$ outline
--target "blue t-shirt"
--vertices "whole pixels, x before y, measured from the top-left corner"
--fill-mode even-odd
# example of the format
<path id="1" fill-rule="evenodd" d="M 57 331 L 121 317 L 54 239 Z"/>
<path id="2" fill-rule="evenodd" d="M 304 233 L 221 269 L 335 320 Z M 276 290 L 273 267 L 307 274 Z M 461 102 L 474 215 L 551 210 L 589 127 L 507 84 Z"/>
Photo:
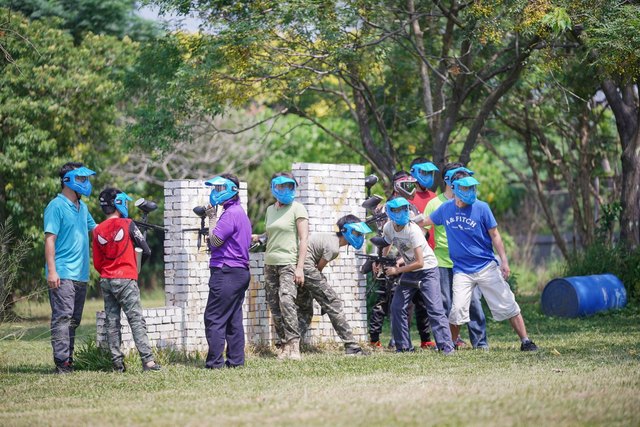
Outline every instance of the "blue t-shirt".
<path id="1" fill-rule="evenodd" d="M 88 232 L 96 227 L 96 223 L 90 214 L 86 205 L 80 200 L 78 209 L 74 203 L 62 194 L 58 194 L 46 207 L 44 215 L 44 232 L 56 235 L 55 250 L 55 260 L 56 270 L 60 278 L 77 281 L 88 282 L 89 278 L 89 243 Z M 49 274 L 45 263 L 45 275 Z"/>
<path id="2" fill-rule="evenodd" d="M 448 239 L 450 259 L 452 259 L 454 272 L 460 272 L 470 274 L 480 271 L 491 262 L 497 261 L 493 251 L 492 242 L 488 230 L 497 227 L 497 223 L 488 204 L 479 200 L 474 203 L 463 208 L 455 206 L 455 198 L 443 203 L 429 218 L 437 225 L 444 225 Z"/>

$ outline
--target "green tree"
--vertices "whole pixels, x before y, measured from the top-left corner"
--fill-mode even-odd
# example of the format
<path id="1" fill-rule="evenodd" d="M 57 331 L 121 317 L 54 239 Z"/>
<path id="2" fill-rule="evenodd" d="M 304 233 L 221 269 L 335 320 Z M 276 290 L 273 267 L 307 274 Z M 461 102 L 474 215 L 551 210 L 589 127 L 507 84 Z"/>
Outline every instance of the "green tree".
<path id="1" fill-rule="evenodd" d="M 238 107 L 252 98 L 267 103 L 280 112 L 300 116 L 367 160 L 388 182 L 392 174 L 417 154 L 431 156 L 441 165 L 448 156 L 450 144 L 459 142 L 463 147 L 457 150 L 464 162 L 469 161 L 480 131 L 502 96 L 513 87 L 533 50 L 541 47 L 549 24 L 544 21 L 547 11 L 530 7 L 526 1 L 482 2 L 380 1 L 321 2 L 302 0 L 291 2 L 267 1 L 251 2 L 158 0 L 148 2 L 184 14 L 196 12 L 209 24 L 212 34 L 200 34 L 190 43 L 188 56 L 180 72 L 189 76 L 189 90 L 198 80 L 215 89 L 210 99 L 223 109 L 229 103 Z M 358 132 L 344 134 L 332 127 L 336 119 L 353 121 Z M 182 77 L 171 81 L 178 86 L 186 81 Z"/>
<path id="2" fill-rule="evenodd" d="M 80 43 L 84 36 L 89 33 L 114 36 L 120 38 L 127 36 L 136 41 L 143 41 L 151 39 L 161 34 L 159 26 L 156 22 L 144 19 L 136 14 L 136 0 L 0 0 L 0 6 L 19 12 L 23 15 L 32 20 L 54 17 L 62 19 L 62 28 L 69 30 L 73 36 L 76 44 Z"/>
<path id="3" fill-rule="evenodd" d="M 137 45 L 126 39 L 122 41 L 110 36 L 87 35 L 77 47 L 71 35 L 60 27 L 61 21 L 56 19 L 29 20 L 7 9 L 0 9 L 0 19 L 4 34 L 2 44 L 12 57 L 11 62 L 3 58 L 0 63 L 0 224 L 8 218 L 15 228 L 18 239 L 28 238 L 34 242 L 34 250 L 29 253 L 28 265 L 41 267 L 43 258 L 42 219 L 46 203 L 60 190 L 60 181 L 57 173 L 61 165 L 71 160 L 83 162 L 99 173 L 94 186 L 98 189 L 109 177 L 100 174 L 113 160 L 121 156 L 118 102 L 122 96 L 122 74 L 135 57 Z M 29 277 L 20 284 L 26 287 L 40 280 L 41 270 L 33 267 L 24 273 Z M 96 209 L 95 198 L 88 198 L 90 208 Z"/>

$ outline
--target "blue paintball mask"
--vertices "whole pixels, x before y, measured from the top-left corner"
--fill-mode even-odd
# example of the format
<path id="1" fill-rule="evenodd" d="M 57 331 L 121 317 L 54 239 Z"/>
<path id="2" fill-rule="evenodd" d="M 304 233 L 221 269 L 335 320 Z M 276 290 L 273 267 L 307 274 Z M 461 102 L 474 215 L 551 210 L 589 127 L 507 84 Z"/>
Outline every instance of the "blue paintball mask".
<path id="1" fill-rule="evenodd" d="M 468 176 L 454 181 L 452 184 L 453 192 L 461 201 L 468 205 L 472 205 L 477 199 L 477 186 L 479 183 L 475 178 Z M 461 189 L 461 187 L 467 187 L 465 190 Z"/>
<path id="2" fill-rule="evenodd" d="M 89 177 L 97 173 L 83 166 L 79 168 L 72 170 L 66 173 L 62 179 L 63 184 L 70 188 L 72 190 L 81 195 L 86 196 L 90 196 L 92 189 L 92 185 L 90 181 Z"/>
<path id="3" fill-rule="evenodd" d="M 124 218 L 128 218 L 128 201 L 134 200 L 124 192 L 119 192 L 116 196 L 114 200 L 114 206 L 122 216 Z"/>
<path id="4" fill-rule="evenodd" d="M 355 223 L 350 223 L 344 224 L 342 231 L 341 229 L 342 234 L 347 242 L 356 249 L 359 249 L 363 246 L 365 238 L 365 234 L 372 232 L 369 226 L 364 222 L 357 222 Z"/>
<path id="5" fill-rule="evenodd" d="M 391 221 L 395 223 L 400 226 L 404 226 L 409 223 L 410 219 L 409 208 L 410 203 L 406 199 L 402 197 L 397 197 L 387 202 L 385 207 L 387 215 Z"/>
<path id="6" fill-rule="evenodd" d="M 296 182 L 291 178 L 284 176 L 278 176 L 271 181 L 271 191 L 273 195 L 280 203 L 284 205 L 288 205 L 292 203 L 295 197 L 295 192 Z"/>
<path id="7" fill-rule="evenodd" d="M 446 184 L 452 186 L 451 179 L 452 176 L 456 173 L 462 171 L 467 173 L 472 176 L 474 175 L 474 171 L 468 169 L 464 167 L 457 167 L 459 168 L 452 169 L 446 172 L 444 178 L 443 178 Z"/>
<path id="8" fill-rule="evenodd" d="M 210 193 L 210 204 L 213 206 L 219 205 L 232 198 L 238 194 L 238 188 L 234 182 L 226 178 L 225 178 L 219 176 L 206 181 L 204 185 L 213 187 Z"/>
<path id="9" fill-rule="evenodd" d="M 416 164 L 411 167 L 410 173 L 417 181 L 421 186 L 427 189 L 432 188 L 434 181 L 434 172 L 439 170 L 434 164 L 430 162 Z"/>

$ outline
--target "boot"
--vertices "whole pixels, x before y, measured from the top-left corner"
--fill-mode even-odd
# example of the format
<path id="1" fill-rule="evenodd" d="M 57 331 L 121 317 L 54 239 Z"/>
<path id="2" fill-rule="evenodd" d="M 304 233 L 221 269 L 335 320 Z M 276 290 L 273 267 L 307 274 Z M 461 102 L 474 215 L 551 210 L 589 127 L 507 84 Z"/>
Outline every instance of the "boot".
<path id="1" fill-rule="evenodd" d="M 289 359 L 290 351 L 290 346 L 289 342 L 284 342 L 286 343 L 283 343 L 277 355 L 277 359 L 280 360 L 285 360 Z"/>
<path id="2" fill-rule="evenodd" d="M 300 340 L 299 338 L 295 338 L 290 340 L 287 344 L 288 344 L 289 352 L 288 359 L 291 360 L 297 360 L 297 361 L 301 360 L 300 347 Z"/>

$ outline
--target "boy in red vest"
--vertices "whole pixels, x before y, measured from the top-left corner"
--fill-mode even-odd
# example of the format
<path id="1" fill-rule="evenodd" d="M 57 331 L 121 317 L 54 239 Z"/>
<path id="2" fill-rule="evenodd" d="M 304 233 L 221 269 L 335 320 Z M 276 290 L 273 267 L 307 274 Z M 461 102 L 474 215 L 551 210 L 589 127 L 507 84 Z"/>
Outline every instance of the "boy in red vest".
<path id="1" fill-rule="evenodd" d="M 145 322 L 140 301 L 140 293 L 137 282 L 138 274 L 135 247 L 142 248 L 142 260 L 145 261 L 151 253 L 143 235 L 132 220 L 128 218 L 127 201 L 132 200 L 126 193 L 114 188 L 107 188 L 101 192 L 99 199 L 101 207 L 107 218 L 94 229 L 93 248 L 94 266 L 100 275 L 100 285 L 104 295 L 105 319 L 109 348 L 112 355 L 113 370 L 117 372 L 123 372 L 127 369 L 124 364 L 124 355 L 121 350 L 121 331 L 120 314 L 123 310 L 130 324 L 134 341 L 141 357 L 144 371 L 159 371 L 161 366 L 155 363 L 147 334 Z"/>

